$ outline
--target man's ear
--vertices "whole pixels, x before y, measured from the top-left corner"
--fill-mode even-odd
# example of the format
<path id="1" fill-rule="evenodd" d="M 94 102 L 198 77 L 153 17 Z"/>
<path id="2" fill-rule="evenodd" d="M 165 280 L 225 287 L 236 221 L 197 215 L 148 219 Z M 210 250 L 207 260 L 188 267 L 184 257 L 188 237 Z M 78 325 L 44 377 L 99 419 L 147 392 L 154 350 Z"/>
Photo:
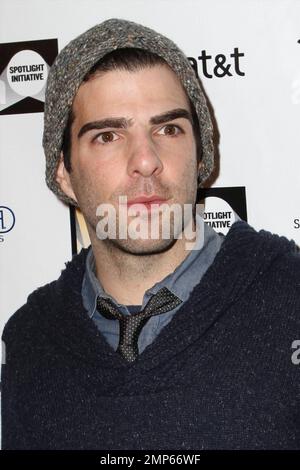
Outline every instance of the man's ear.
<path id="1" fill-rule="evenodd" d="M 64 165 L 63 153 L 61 151 L 60 158 L 56 172 L 56 181 L 59 185 L 62 191 L 69 197 L 78 202 L 76 197 L 71 183 L 70 176 Z"/>
<path id="2" fill-rule="evenodd" d="M 199 188 L 201 184 L 202 178 L 201 180 L 200 171 L 204 166 L 203 161 L 199 161 L 201 162 L 198 162 L 197 167 L 197 187 Z"/>
<path id="3" fill-rule="evenodd" d="M 198 164 L 198 175 L 200 171 L 200 170 L 204 165 L 202 159 Z"/>

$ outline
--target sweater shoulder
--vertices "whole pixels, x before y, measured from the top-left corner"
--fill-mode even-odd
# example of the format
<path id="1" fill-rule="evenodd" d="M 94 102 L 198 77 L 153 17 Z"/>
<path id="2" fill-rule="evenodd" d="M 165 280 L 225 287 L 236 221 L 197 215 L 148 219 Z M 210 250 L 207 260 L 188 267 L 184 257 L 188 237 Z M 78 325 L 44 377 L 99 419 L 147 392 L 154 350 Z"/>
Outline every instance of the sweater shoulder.
<path id="1" fill-rule="evenodd" d="M 26 302 L 13 313 L 8 320 L 5 325 L 2 334 L 2 340 L 4 343 L 11 342 L 15 340 L 19 341 L 25 332 L 28 332 L 29 328 L 32 332 L 32 328 L 37 325 L 36 321 L 37 306 L 40 301 L 44 299 L 47 299 L 50 289 L 55 288 L 57 284 L 58 280 L 53 280 L 53 281 L 37 288 L 28 295 Z"/>
<path id="2" fill-rule="evenodd" d="M 274 258 L 267 269 L 263 272 L 259 272 L 260 284 L 260 291 L 261 297 L 259 297 L 267 307 L 269 313 L 273 315 L 276 327 L 280 324 L 285 331 L 295 331 L 299 329 L 300 321 L 300 251 L 296 244 L 292 241 L 290 241 L 291 250 L 280 252 Z"/>
<path id="3" fill-rule="evenodd" d="M 299 293 L 299 301 L 300 299 L 300 250 L 296 249 L 295 251 L 285 252 L 275 260 L 273 268 L 277 278 L 281 283 L 286 284 L 290 288 L 296 289 Z"/>
<path id="4" fill-rule="evenodd" d="M 294 240 L 278 234 L 265 230 L 261 230 L 257 232 L 260 237 L 264 237 L 267 241 L 264 249 L 266 253 L 273 248 L 273 252 L 269 265 L 266 270 L 265 275 L 272 278 L 272 283 L 280 288 L 279 292 L 285 290 L 288 292 L 299 292 L 296 296 L 300 302 L 300 248 Z"/>
<path id="5" fill-rule="evenodd" d="M 2 338 L 3 342 L 17 338 L 18 340 L 26 334 L 31 334 L 35 329 L 39 328 L 39 323 L 38 316 L 41 304 L 43 306 L 48 305 L 52 298 L 58 299 L 57 293 L 61 293 L 62 296 L 67 283 L 71 284 L 76 278 L 80 284 L 82 275 L 84 271 L 85 261 L 88 250 L 88 249 L 82 249 L 80 253 L 73 256 L 72 260 L 65 262 L 65 266 L 58 278 L 44 285 L 39 287 L 29 294 L 26 301 L 8 320 L 3 329 Z"/>

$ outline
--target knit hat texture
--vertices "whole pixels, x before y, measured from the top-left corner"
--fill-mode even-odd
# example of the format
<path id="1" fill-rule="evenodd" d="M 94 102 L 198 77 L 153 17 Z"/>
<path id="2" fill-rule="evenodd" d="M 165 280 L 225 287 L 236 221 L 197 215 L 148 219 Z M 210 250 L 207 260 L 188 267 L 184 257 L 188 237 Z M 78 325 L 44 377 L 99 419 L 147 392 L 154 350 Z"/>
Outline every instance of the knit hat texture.
<path id="1" fill-rule="evenodd" d="M 56 181 L 55 178 L 63 141 L 63 135 L 74 98 L 85 76 L 96 62 L 110 52 L 116 49 L 128 47 L 140 48 L 157 54 L 163 58 L 177 75 L 195 107 L 199 122 L 202 151 L 202 159 L 203 165 L 199 170 L 198 180 L 201 187 L 212 171 L 214 163 L 213 136 L 213 128 L 210 115 L 200 83 L 188 58 L 175 43 L 161 34 L 149 28 L 134 22 L 121 19 L 112 18 L 93 27 L 74 39 L 59 53 L 50 69 L 47 82 L 44 112 L 44 123 L 43 144 L 46 160 L 46 182 L 49 188 L 65 203 L 79 206 L 74 200 L 65 195 Z"/>

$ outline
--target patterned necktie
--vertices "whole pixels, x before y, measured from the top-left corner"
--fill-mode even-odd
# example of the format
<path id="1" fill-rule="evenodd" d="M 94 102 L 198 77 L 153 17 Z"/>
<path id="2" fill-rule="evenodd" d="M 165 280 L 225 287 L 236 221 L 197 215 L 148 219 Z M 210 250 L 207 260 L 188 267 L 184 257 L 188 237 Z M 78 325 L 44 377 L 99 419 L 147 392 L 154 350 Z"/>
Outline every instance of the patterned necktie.
<path id="1" fill-rule="evenodd" d="M 119 320 L 120 329 L 119 344 L 117 350 L 127 361 L 132 362 L 138 357 L 138 341 L 139 335 L 143 327 L 151 316 L 158 315 L 172 310 L 183 302 L 167 288 L 163 287 L 154 295 L 150 299 L 144 309 L 137 313 L 128 315 L 123 315 L 118 309 L 111 299 L 97 297 L 97 310 L 106 318 Z"/>

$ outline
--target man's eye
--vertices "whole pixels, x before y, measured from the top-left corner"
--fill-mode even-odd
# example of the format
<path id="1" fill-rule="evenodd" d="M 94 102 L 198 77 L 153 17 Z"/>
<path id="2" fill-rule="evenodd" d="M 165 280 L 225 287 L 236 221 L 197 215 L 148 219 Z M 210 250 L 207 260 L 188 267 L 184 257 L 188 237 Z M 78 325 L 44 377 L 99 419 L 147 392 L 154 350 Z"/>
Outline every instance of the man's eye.
<path id="1" fill-rule="evenodd" d="M 166 125 L 161 128 L 159 134 L 162 130 L 163 135 L 175 136 L 183 132 L 181 128 L 178 126 L 173 124 L 169 124 L 167 125 Z"/>
<path id="2" fill-rule="evenodd" d="M 100 143 L 102 144 L 106 144 L 114 141 L 118 139 L 118 136 L 112 131 L 107 131 L 98 134 L 93 138 L 93 142 L 95 141 Z"/>

